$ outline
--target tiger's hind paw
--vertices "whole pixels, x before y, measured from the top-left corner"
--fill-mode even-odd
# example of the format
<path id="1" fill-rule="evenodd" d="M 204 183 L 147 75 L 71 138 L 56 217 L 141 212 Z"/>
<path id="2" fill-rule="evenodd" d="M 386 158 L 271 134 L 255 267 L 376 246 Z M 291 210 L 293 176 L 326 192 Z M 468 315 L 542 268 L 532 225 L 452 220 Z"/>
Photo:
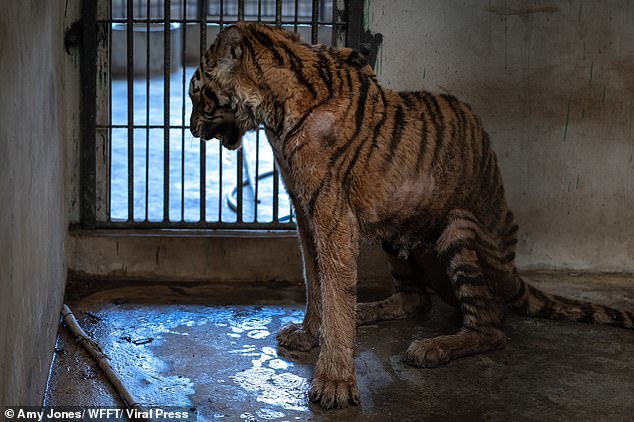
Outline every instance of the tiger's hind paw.
<path id="1" fill-rule="evenodd" d="M 473 355 L 485 352 L 504 348 L 506 341 L 506 337 L 500 329 L 476 330 L 461 329 L 457 334 L 413 341 L 407 350 L 404 360 L 413 366 L 430 368 L 445 364 L 454 359 L 465 356 Z"/>
<path id="2" fill-rule="evenodd" d="M 293 350 L 305 352 L 310 350 L 319 344 L 317 337 L 311 334 L 303 328 L 303 324 L 289 323 L 280 329 L 277 335 L 277 340 L 279 345 L 290 350 Z"/>
<path id="3" fill-rule="evenodd" d="M 439 344 L 435 339 L 426 339 L 422 340 L 417 340 L 411 343 L 404 357 L 405 362 L 411 365 L 418 367 L 433 368 L 448 363 L 451 358 L 451 354 L 449 350 L 442 347 L 442 343 Z"/>

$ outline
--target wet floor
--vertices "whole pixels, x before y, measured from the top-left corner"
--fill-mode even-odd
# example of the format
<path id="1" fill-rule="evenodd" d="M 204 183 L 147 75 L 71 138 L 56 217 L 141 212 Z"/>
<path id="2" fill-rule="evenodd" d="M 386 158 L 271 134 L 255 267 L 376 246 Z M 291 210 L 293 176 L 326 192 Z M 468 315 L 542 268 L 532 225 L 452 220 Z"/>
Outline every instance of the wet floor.
<path id="1" fill-rule="evenodd" d="M 455 311 L 434 298 L 433 311 L 410 320 L 389 322 L 359 328 L 355 361 L 362 406 L 341 410 L 325 411 L 307 401 L 307 392 L 318 350 L 307 353 L 289 352 L 276 347 L 275 332 L 288 321 L 301 321 L 303 310 L 301 286 L 276 284 L 193 285 L 113 286 L 99 292 L 78 283 L 69 288 L 68 301 L 81 325 L 101 346 L 130 390 L 147 406 L 178 406 L 196 409 L 199 421 L 331 420 L 336 421 L 365 420 L 379 421 L 406 420 L 587 420 L 634 421 L 634 330 L 508 316 L 506 324 L 509 345 L 503 350 L 453 361 L 446 366 L 433 369 L 413 368 L 402 362 L 402 354 L 413 339 L 455 332 L 460 323 Z M 95 366 L 65 330 L 61 329 L 46 398 L 46 405 L 114 406 L 120 403 Z M 622 276 L 590 276 L 540 273 L 529 278 L 544 290 L 634 310 L 634 279 Z M 374 300 L 388 291 L 383 288 L 361 286 L 361 297 Z"/>

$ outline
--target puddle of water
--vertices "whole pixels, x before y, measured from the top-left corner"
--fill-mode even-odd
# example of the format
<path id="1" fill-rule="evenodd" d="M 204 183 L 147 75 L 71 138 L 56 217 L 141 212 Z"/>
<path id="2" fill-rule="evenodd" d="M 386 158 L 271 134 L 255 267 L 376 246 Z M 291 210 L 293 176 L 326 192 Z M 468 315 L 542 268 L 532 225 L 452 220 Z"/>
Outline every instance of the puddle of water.
<path id="1" fill-rule="evenodd" d="M 254 339 L 260 339 L 268 337 L 270 334 L 270 332 L 266 330 L 253 330 L 249 332 L 248 331 L 247 336 Z"/>
<path id="2" fill-rule="evenodd" d="M 268 364 L 270 368 L 277 369 L 286 370 L 292 366 L 292 363 L 290 363 L 284 360 L 280 359 L 273 359 Z"/>
<path id="3" fill-rule="evenodd" d="M 246 390 L 257 394 L 257 401 L 284 409 L 298 411 L 308 411 L 307 402 L 307 397 L 308 383 L 307 379 L 289 372 L 277 373 L 275 369 L 263 367 L 254 367 L 238 373 L 231 377 L 235 383 Z"/>
<path id="4" fill-rule="evenodd" d="M 266 420 L 270 420 L 282 418 L 286 415 L 285 414 L 281 412 L 272 410 L 270 409 L 261 409 L 256 412 L 257 417 L 260 419 Z"/>
<path id="5" fill-rule="evenodd" d="M 264 407 L 253 413 L 245 412 L 240 415 L 243 420 L 271 420 L 285 417 L 283 410 L 304 412 L 308 411 L 307 402 L 308 379 L 288 371 L 295 365 L 279 357 L 276 349 L 270 346 L 265 346 L 258 349 L 252 344 L 243 344 L 241 348 L 229 351 L 246 357 L 251 357 L 251 368 L 241 371 L 229 377 L 235 384 L 256 396 L 256 401 L 263 403 L 272 407 Z"/>
<path id="6" fill-rule="evenodd" d="M 213 383 L 224 388 L 242 388 L 250 401 L 240 404 L 239 393 L 224 413 L 211 411 L 205 416 L 214 419 L 240 416 L 242 420 L 272 420 L 286 417 L 285 411 L 307 412 L 307 378 L 291 373 L 295 365 L 279 357 L 271 333 L 289 321 L 300 322 L 304 313 L 277 307 L 250 306 L 242 307 L 208 307 L 197 305 L 156 305 L 148 306 L 123 304 L 110 306 L 98 313 L 101 321 L 91 327 L 93 334 L 103 346 L 105 353 L 112 356 L 115 368 L 132 387 L 142 403 L 149 405 L 161 405 L 199 407 L 199 420 L 206 420 L 203 409 L 222 395 L 209 386 Z M 237 358 L 223 361 L 218 368 L 208 359 L 213 359 L 214 353 L 229 353 Z M 199 388 L 211 395 L 202 403 L 191 403 Z M 189 361 L 190 355 L 179 357 L 175 353 L 189 354 L 190 350 L 197 355 Z M 151 342 L 134 344 L 134 340 L 150 338 Z M 253 405 L 253 395 L 262 406 Z M 235 406 L 242 406 L 242 410 L 235 414 Z M 210 329 L 198 329 L 208 324 L 213 325 Z M 244 368 L 248 369 L 238 372 L 231 372 Z M 223 390 L 231 395 L 231 390 Z"/>

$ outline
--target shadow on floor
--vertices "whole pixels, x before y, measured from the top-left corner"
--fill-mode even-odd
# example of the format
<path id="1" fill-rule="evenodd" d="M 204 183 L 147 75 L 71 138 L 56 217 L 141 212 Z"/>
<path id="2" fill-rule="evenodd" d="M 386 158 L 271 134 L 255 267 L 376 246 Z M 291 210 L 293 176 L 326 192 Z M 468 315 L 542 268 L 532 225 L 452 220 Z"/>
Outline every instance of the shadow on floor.
<path id="1" fill-rule="evenodd" d="M 417 318 L 359 328 L 355 361 L 362 405 L 350 409 L 327 411 L 308 403 L 306 395 L 318 351 L 294 354 L 277 348 L 274 333 L 287 321 L 300 321 L 303 315 L 302 286 L 274 284 L 195 285 L 112 285 L 102 291 L 92 291 L 79 283 L 71 286 L 67 300 L 82 326 L 102 347 L 130 390 L 147 406 L 179 406 L 196 409 L 199 421 L 325 420 L 332 421 L 370 420 L 374 421 L 441 420 L 590 420 L 631 421 L 634 413 L 634 331 L 575 323 L 523 318 L 510 314 L 506 322 L 508 344 L 506 349 L 455 361 L 436 369 L 416 369 L 402 363 L 402 354 L 413 339 L 456 332 L 460 321 L 455 311 L 435 298 L 432 311 Z M 66 330 L 61 327 L 45 405 L 118 406 L 119 402 L 88 355 L 75 343 Z M 534 273 L 526 279 L 548 292 L 602 303 L 624 309 L 634 310 L 634 283 L 631 277 L 616 275 L 582 275 Z M 390 289 L 360 286 L 360 297 L 366 300 L 378 298 Z"/>

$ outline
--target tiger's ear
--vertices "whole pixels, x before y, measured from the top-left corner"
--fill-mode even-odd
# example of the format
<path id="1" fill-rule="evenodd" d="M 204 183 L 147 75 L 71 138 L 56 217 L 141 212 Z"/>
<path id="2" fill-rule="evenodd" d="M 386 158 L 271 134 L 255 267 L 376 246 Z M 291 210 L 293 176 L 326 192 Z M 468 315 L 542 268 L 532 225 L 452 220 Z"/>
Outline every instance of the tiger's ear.
<path id="1" fill-rule="evenodd" d="M 244 37 L 240 28 L 236 26 L 230 26 L 223 30 L 218 36 L 217 42 L 219 43 L 217 52 L 218 64 L 226 68 L 231 68 L 242 59 L 243 53 L 243 43 Z"/>

